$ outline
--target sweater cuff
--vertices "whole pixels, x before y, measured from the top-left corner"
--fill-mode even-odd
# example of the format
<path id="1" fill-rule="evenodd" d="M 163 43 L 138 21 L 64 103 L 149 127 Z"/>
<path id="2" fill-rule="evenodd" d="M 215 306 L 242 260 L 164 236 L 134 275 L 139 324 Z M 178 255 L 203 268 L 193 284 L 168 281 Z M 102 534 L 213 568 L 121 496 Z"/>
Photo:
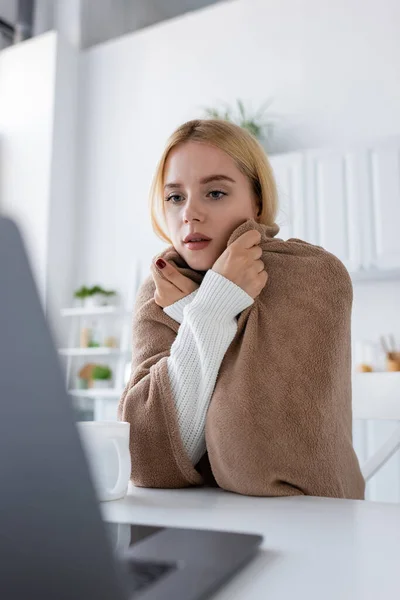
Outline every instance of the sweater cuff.
<path id="1" fill-rule="evenodd" d="M 214 317 L 222 321 L 230 320 L 235 317 L 245 309 L 254 303 L 254 299 L 240 287 L 222 275 L 211 269 L 209 269 L 204 277 L 200 286 L 197 291 L 199 292 L 187 310 L 199 308 L 213 314 Z"/>
<path id="2" fill-rule="evenodd" d="M 200 288 L 196 288 L 193 292 L 172 304 L 168 306 L 163 309 L 165 313 L 173 319 L 181 324 L 183 320 L 183 310 L 185 306 L 191 303 L 194 299 Z"/>

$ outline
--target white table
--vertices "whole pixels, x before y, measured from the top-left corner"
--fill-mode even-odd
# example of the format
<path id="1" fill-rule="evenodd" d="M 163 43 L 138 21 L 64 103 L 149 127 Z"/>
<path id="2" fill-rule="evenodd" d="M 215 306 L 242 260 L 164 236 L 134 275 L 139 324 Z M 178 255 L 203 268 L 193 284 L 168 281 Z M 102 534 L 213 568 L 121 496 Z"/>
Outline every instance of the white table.
<path id="1" fill-rule="evenodd" d="M 104 517 L 111 522 L 150 524 L 181 527 L 219 529 L 263 534 L 265 538 L 259 555 L 221 589 L 213 598 L 219 600 L 256 599 L 317 600 L 343 600 L 396 599 L 400 597 L 400 506 L 395 504 L 309 497 L 267 498 L 247 497 L 228 493 L 218 489 L 151 490 L 131 487 L 126 499 L 101 504 Z"/>

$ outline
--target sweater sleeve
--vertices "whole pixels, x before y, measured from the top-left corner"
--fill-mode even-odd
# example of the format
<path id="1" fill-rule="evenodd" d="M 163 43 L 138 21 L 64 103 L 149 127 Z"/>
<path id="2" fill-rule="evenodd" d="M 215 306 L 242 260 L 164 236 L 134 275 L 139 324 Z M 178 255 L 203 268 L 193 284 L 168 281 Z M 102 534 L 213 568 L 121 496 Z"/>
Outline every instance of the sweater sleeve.
<path id="1" fill-rule="evenodd" d="M 199 288 L 196 289 L 196 290 L 179 300 L 163 309 L 165 313 L 176 321 L 181 324 L 183 320 L 183 310 L 185 306 L 191 303 L 197 295 Z"/>
<path id="2" fill-rule="evenodd" d="M 237 323 L 236 316 L 243 310 L 254 303 L 254 299 L 241 288 L 215 271 L 208 270 L 194 299 L 183 306 L 183 318 L 177 337 L 172 345 L 168 362 L 168 371 L 176 407 L 179 427 L 184 447 L 192 463 L 196 465 L 206 450 L 205 437 L 205 424 L 207 411 L 212 395 L 221 363 L 225 354 L 237 331 Z"/>
<path id="3" fill-rule="evenodd" d="M 155 286 L 153 278 L 150 274 L 140 287 L 136 297 L 132 318 L 132 353 L 131 374 L 120 399 L 117 414 L 118 420 L 127 421 L 130 425 L 131 480 L 135 486 L 154 488 L 179 488 L 202 484 L 204 478 L 196 469 L 185 450 L 178 422 L 177 410 L 169 373 L 168 361 L 172 347 L 178 336 L 182 337 L 187 328 L 180 325 L 157 305 L 154 299 Z M 210 271 L 208 278 L 204 277 L 195 299 L 184 310 L 191 313 L 194 326 L 204 318 L 204 314 L 209 315 L 208 325 L 211 329 L 216 326 L 221 328 L 226 321 L 223 309 L 219 308 L 220 299 L 211 288 L 206 295 L 206 284 L 213 275 Z M 237 307 L 238 313 L 244 305 Z"/>

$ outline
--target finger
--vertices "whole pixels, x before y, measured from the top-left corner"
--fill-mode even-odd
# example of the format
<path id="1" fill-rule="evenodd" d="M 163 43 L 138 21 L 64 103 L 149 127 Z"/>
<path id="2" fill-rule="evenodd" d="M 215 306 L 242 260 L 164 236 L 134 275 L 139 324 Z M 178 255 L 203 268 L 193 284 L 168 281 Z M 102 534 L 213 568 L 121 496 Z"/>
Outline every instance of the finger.
<path id="1" fill-rule="evenodd" d="M 153 278 L 153 279 L 157 284 L 157 280 L 159 282 L 167 282 L 169 281 L 167 276 L 163 273 L 161 269 L 159 269 L 156 265 L 152 263 L 151 266 L 151 271 Z"/>
<path id="2" fill-rule="evenodd" d="M 245 248 L 250 248 L 255 245 L 260 243 L 261 239 L 261 233 L 257 230 L 252 229 L 248 231 L 243 234 L 232 243 L 232 245 L 235 244 Z"/>
<path id="3" fill-rule="evenodd" d="M 158 278 L 162 277 L 162 271 L 154 264 L 156 263 L 151 263 L 151 271 L 153 275 L 158 277 Z"/>
<path id="4" fill-rule="evenodd" d="M 258 260 L 255 262 L 256 268 L 258 273 L 263 272 L 261 271 L 265 270 L 265 265 L 263 261 L 262 260 Z"/>
<path id="5" fill-rule="evenodd" d="M 173 266 L 167 261 L 163 261 L 166 263 L 165 267 L 161 269 L 156 265 L 155 266 L 156 271 L 160 274 L 166 278 L 178 289 L 183 293 L 187 293 L 191 291 L 190 287 L 190 283 L 188 280 L 188 278 L 183 275 Z"/>
<path id="6" fill-rule="evenodd" d="M 159 289 L 165 289 L 166 286 L 170 286 L 173 285 L 162 273 L 156 266 L 152 264 L 151 267 L 151 273 L 156 286 Z"/>
<path id="7" fill-rule="evenodd" d="M 154 279 L 157 294 L 161 297 L 169 292 L 176 292 L 176 286 L 171 282 L 161 277 L 156 275 Z"/>
<path id="8" fill-rule="evenodd" d="M 255 260 L 261 258 L 263 251 L 260 245 L 255 245 L 249 249 L 250 256 Z"/>

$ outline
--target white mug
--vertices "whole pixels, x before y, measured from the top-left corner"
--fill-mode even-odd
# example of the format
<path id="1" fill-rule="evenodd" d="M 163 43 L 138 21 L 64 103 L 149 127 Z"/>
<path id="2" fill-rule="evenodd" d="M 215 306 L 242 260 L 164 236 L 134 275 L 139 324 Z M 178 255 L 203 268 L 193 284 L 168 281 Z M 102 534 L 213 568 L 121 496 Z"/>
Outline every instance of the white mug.
<path id="1" fill-rule="evenodd" d="M 124 497 L 127 491 L 131 473 L 131 463 L 129 443 L 130 424 L 126 422 L 110 421 L 83 421 L 78 423 L 78 428 L 91 473 L 94 486 L 99 500 L 103 501 L 116 500 Z"/>

